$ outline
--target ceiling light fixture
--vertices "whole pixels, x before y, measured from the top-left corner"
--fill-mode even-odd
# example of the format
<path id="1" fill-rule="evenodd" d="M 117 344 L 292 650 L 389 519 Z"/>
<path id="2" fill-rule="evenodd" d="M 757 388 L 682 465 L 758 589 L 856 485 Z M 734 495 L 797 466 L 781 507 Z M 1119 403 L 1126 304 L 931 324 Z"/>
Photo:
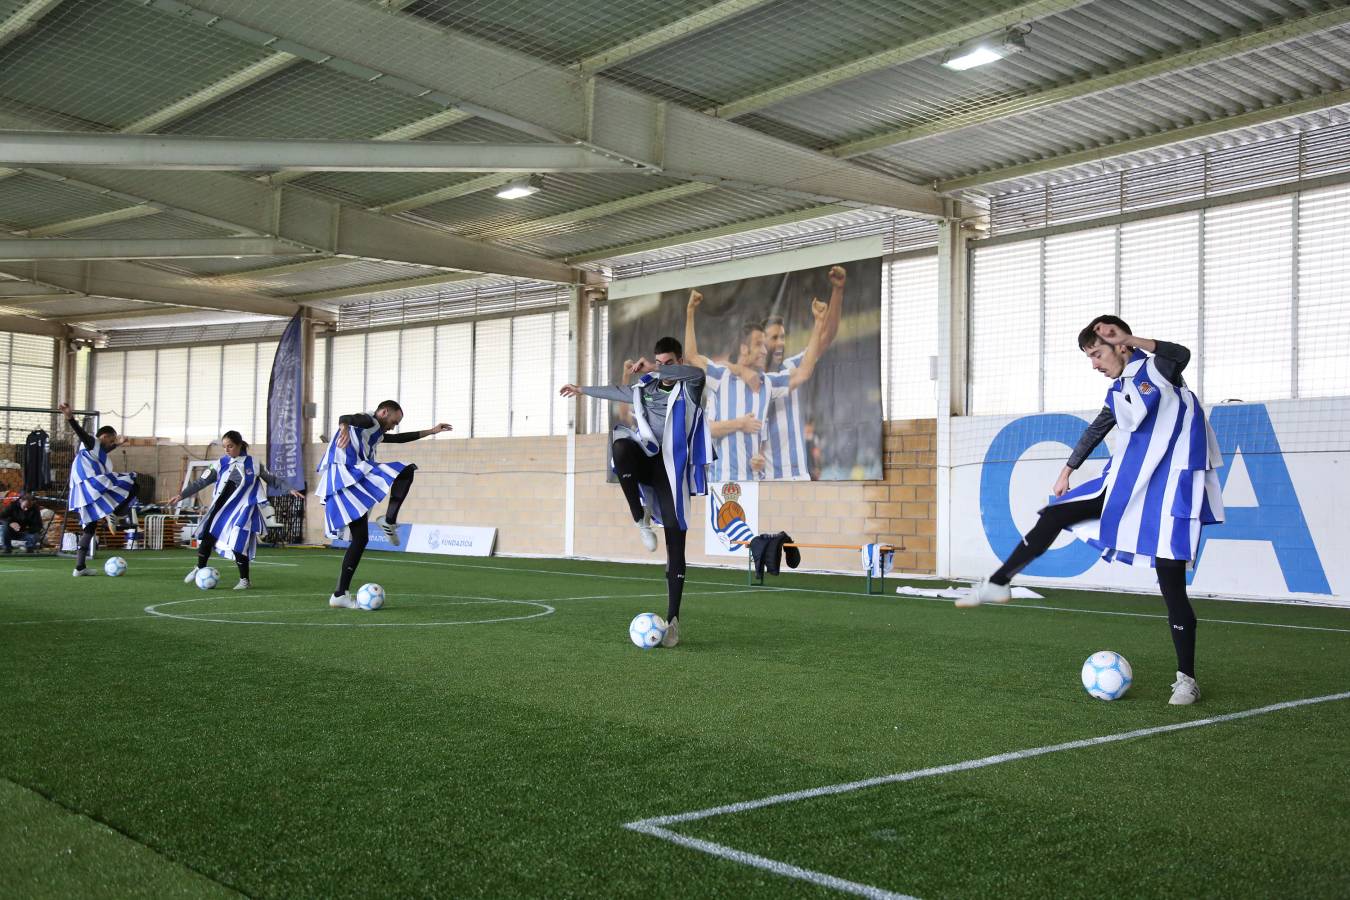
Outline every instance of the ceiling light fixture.
<path id="1" fill-rule="evenodd" d="M 539 192 L 543 185 L 543 176 L 535 174 L 525 178 L 514 180 L 500 187 L 495 194 L 498 198 L 510 200 L 523 198 Z"/>
<path id="2" fill-rule="evenodd" d="M 962 71 L 993 62 L 1019 52 L 1026 50 L 1025 35 L 1031 30 L 1029 25 L 1015 25 L 999 33 L 963 43 L 945 51 L 941 64 L 945 67 L 958 71 Z"/>

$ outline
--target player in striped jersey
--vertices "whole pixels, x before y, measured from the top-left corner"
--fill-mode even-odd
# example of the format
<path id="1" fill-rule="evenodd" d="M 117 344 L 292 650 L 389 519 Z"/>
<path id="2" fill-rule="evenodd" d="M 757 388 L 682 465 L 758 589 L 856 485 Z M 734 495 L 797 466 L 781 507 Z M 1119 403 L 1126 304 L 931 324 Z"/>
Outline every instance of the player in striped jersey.
<path id="1" fill-rule="evenodd" d="M 119 438 L 116 429 L 110 426 L 100 427 L 94 436 L 88 435 L 74 418 L 70 404 L 64 402 L 57 408 L 66 418 L 81 445 L 73 460 L 69 482 L 68 509 L 78 512 L 82 527 L 73 575 L 79 577 L 93 574 L 86 568 L 86 562 L 96 531 L 98 519 L 106 517 L 110 531 L 116 532 L 118 518 L 129 511 L 136 483 L 135 473 L 114 473 L 109 466 L 108 453 L 125 443 L 125 438 Z"/>
<path id="2" fill-rule="evenodd" d="M 719 364 L 698 352 L 695 323 L 697 310 L 703 299 L 701 291 L 692 290 L 687 307 L 685 351 L 688 361 L 706 372 L 710 403 L 711 434 L 717 453 L 710 475 L 712 482 L 771 478 L 761 446 L 771 401 L 788 395 L 810 379 L 816 365 L 827 306 L 818 300 L 811 305 L 815 323 L 800 365 L 783 373 L 765 374 L 764 369 L 768 361 L 768 351 L 763 323 L 747 322 L 740 329 L 735 360 Z"/>
<path id="3" fill-rule="evenodd" d="M 1154 566 L 1166 606 L 1177 660 L 1177 677 L 1170 702 L 1173 706 L 1194 703 L 1200 696 L 1194 670 L 1196 617 L 1186 594 L 1187 567 L 1194 561 L 1202 526 L 1223 521 L 1222 498 L 1215 469 L 1223 463 L 1218 446 L 1198 399 L 1184 384 L 1180 374 L 1191 354 L 1184 347 L 1132 336 L 1127 325 L 1116 317 L 1099 317 L 1079 334 L 1079 344 L 1096 370 L 1112 380 L 1103 414 L 1129 435 L 1118 444 L 1102 475 L 1070 490 L 1068 466 L 1054 487 L 1056 498 L 1040 512 L 1040 519 L 997 571 L 971 594 L 955 601 L 961 608 L 1011 599 L 1010 579 L 1048 549 L 1061 531 L 1068 529 L 1113 561 Z M 1081 461 L 1104 434 L 1094 422 L 1073 455 Z"/>
<path id="4" fill-rule="evenodd" d="M 777 480 L 809 480 L 811 476 L 805 436 L 806 421 L 799 393 L 793 390 L 771 401 L 761 442 L 766 469 L 765 478 Z M 766 372 L 789 375 L 801 366 L 805 357 L 805 349 L 791 357 L 785 357 L 787 338 L 786 322 L 781 315 L 771 315 L 765 321 L 765 334 L 768 357 Z M 844 267 L 836 265 L 827 272 L 832 290 L 823 324 L 818 354 L 823 356 L 837 336 L 842 312 L 844 291 L 847 275 Z"/>
<path id="5" fill-rule="evenodd" d="M 369 539 L 369 511 L 387 495 L 389 500 L 385 515 L 376 520 L 391 544 L 398 545 L 397 514 L 410 489 L 416 467 L 412 464 L 375 462 L 375 453 L 378 443 L 403 443 L 451 430 L 451 425 L 442 423 L 425 430 L 393 434 L 387 433 L 400 424 L 404 411 L 396 401 L 386 400 L 371 414 L 359 413 L 340 417 L 339 426 L 318 468 L 321 474 L 316 494 L 324 505 L 326 534 L 335 538 L 346 528 L 350 538 L 335 591 L 329 599 L 329 606 L 337 608 L 355 608 L 355 601 L 349 593 L 349 587 Z"/>

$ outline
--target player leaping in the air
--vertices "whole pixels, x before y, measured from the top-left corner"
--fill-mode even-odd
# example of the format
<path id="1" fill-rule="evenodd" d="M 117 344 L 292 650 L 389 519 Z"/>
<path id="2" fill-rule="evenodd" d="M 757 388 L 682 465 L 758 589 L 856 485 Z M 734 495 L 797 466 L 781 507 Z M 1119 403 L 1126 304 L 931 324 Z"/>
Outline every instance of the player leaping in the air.
<path id="1" fill-rule="evenodd" d="M 136 474 L 112 472 L 107 454 L 126 442 L 111 425 L 100 427 L 94 437 L 88 434 L 75 419 L 69 403 L 61 403 L 58 408 L 79 440 L 80 448 L 73 459 L 69 482 L 68 509 L 78 512 L 82 527 L 73 576 L 87 576 L 92 574 L 86 567 L 86 560 L 94 539 L 99 518 L 106 517 L 112 531 L 117 531 L 117 518 L 128 512 L 136 483 Z"/>
<path id="2" fill-rule="evenodd" d="M 674 647 L 679 643 L 679 616 L 686 569 L 685 548 L 690 515 L 690 496 L 707 494 L 707 466 L 712 455 L 701 404 L 705 375 L 701 368 L 685 365 L 680 341 L 665 336 L 655 343 L 653 363 L 642 357 L 628 368 L 636 380 L 632 385 L 584 387 L 566 383 L 559 391 L 566 398 L 580 394 L 632 405 L 634 426 L 616 425 L 612 448 L 613 466 L 645 547 L 654 552 L 657 541 L 652 526 L 654 519 L 661 524 L 666 538 L 668 599 L 667 629 L 661 646 Z"/>
<path id="3" fill-rule="evenodd" d="M 1047 550 L 1065 528 L 1101 552 L 1106 560 L 1154 566 L 1166 608 L 1177 659 L 1177 675 L 1170 704 L 1191 704 L 1200 698 L 1194 667 L 1197 620 L 1187 595 L 1187 569 L 1196 557 L 1202 526 L 1223 521 L 1222 499 L 1216 469 L 1223 464 L 1218 445 L 1197 396 L 1185 386 L 1180 373 L 1191 356 L 1185 347 L 1133 336 L 1123 320 L 1102 315 L 1080 333 L 1077 341 L 1095 370 L 1112 380 L 1101 415 L 1089 428 L 1054 486 L 1055 499 L 1041 511 L 1038 522 L 988 580 L 955 603 L 959 608 L 1010 600 L 1009 580 Z M 1101 476 L 1069 490 L 1069 475 L 1114 424 L 1125 432 Z"/>
<path id="4" fill-rule="evenodd" d="M 402 503 L 408 495 L 416 468 L 414 464 L 375 462 L 375 453 L 378 443 L 403 443 L 451 430 L 451 425 L 443 423 L 422 431 L 389 434 L 402 420 L 403 410 L 395 400 L 385 400 L 372 414 L 360 413 L 340 417 L 339 425 L 318 468 L 320 477 L 316 492 L 324 506 L 326 532 L 330 538 L 337 538 L 345 528 L 349 533 L 350 541 L 345 553 L 336 589 L 329 599 L 330 607 L 355 608 L 355 601 L 349 593 L 349 588 L 369 539 L 369 512 L 388 494 L 389 500 L 385 515 L 376 520 L 391 544 L 398 545 L 397 518 Z"/>

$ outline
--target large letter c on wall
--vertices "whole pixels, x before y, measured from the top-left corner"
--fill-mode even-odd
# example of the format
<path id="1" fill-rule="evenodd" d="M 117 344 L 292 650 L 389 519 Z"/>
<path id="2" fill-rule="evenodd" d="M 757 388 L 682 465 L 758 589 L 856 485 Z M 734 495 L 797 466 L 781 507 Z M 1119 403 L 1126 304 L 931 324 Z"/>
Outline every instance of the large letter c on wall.
<path id="1" fill-rule="evenodd" d="M 1002 560 L 1022 540 L 1012 513 L 1010 491 L 1012 474 L 1015 464 L 1028 449 L 1038 443 L 1050 441 L 1073 447 L 1088 423 L 1078 417 L 1065 414 L 1042 414 L 1017 419 L 1005 426 L 991 442 L 982 465 L 980 487 L 980 513 L 985 534 L 994 553 Z M 1100 557 L 1100 553 L 1081 541 L 1075 540 L 1071 545 L 1048 551 L 1026 568 L 1026 575 L 1071 578 L 1085 573 Z M 1103 458 L 1108 455 L 1104 445 L 1098 445 L 1091 458 Z"/>

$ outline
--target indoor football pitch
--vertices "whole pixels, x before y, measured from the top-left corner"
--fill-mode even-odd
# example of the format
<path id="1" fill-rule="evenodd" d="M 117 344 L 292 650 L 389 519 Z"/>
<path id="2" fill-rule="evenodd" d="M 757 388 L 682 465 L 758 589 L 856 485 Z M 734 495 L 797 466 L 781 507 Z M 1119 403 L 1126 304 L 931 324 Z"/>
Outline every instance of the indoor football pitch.
<path id="1" fill-rule="evenodd" d="M 1198 600 L 1200 704 L 1169 707 L 1174 655 L 1160 598 L 1054 590 L 1043 599 L 961 611 L 938 599 L 861 594 L 861 578 L 790 573 L 753 589 L 738 570 L 691 569 L 677 648 L 642 651 L 628 641 L 627 624 L 640 611 L 666 612 L 660 567 L 542 559 L 471 559 L 368 553 L 356 579 L 384 585 L 388 604 L 377 612 L 327 608 L 340 556 L 326 549 L 261 552 L 250 591 L 233 591 L 233 564 L 217 561 L 222 583 L 210 592 L 181 582 L 193 561 L 188 552 L 130 552 L 125 576 L 72 579 L 69 559 L 0 558 L 0 885 L 3 897 L 259 896 L 732 897 L 916 896 L 1344 897 L 1350 894 L 1345 828 L 1350 817 L 1350 613 L 1338 609 Z M 1092 700 L 1078 682 L 1082 660 L 1101 648 L 1121 652 L 1133 665 L 1135 684 L 1119 702 Z"/>

